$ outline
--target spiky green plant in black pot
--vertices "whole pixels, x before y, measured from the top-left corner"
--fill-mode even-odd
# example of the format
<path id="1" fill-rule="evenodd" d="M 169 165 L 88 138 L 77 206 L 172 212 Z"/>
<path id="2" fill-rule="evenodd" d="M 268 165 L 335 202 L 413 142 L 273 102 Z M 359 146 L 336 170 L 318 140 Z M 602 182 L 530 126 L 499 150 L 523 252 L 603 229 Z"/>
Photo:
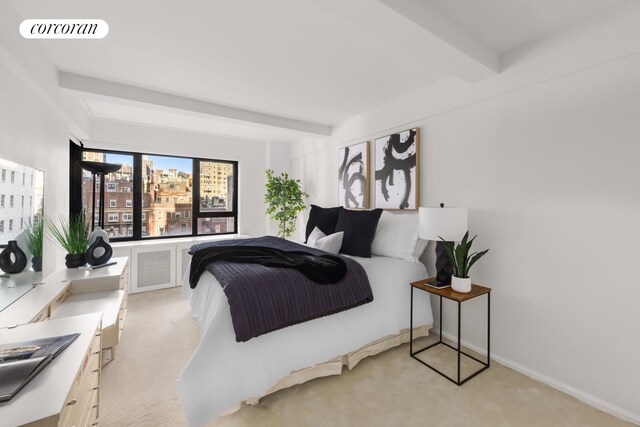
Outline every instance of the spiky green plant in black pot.
<path id="1" fill-rule="evenodd" d="M 32 256 L 32 267 L 34 271 L 42 271 L 43 240 L 44 234 L 44 222 L 42 216 L 38 216 L 35 217 L 33 222 L 25 231 L 27 246 Z"/>
<path id="2" fill-rule="evenodd" d="M 47 219 L 47 228 L 58 243 L 62 247 L 68 252 L 65 265 L 69 268 L 75 268 L 86 264 L 85 254 L 89 246 L 90 236 L 90 224 L 85 218 L 84 212 L 76 214 L 70 214 L 68 219 L 62 216 L 60 218 L 60 229 L 55 225 L 51 219 Z"/>

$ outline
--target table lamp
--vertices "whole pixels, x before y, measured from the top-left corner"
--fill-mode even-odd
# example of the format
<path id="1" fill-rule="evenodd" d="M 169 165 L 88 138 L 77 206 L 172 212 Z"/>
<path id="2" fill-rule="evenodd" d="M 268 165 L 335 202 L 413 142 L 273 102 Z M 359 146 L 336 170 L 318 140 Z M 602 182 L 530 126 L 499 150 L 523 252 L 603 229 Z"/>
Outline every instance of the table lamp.
<path id="1" fill-rule="evenodd" d="M 447 243 L 451 244 L 455 241 L 460 241 L 467 231 L 468 225 L 468 217 L 466 208 L 445 208 L 442 202 L 439 207 L 419 207 L 419 235 L 421 239 L 436 241 L 436 264 L 437 274 L 435 283 L 429 284 L 436 287 L 445 287 L 450 286 L 453 267 L 444 249 L 445 242 L 440 239 L 443 238 Z"/>

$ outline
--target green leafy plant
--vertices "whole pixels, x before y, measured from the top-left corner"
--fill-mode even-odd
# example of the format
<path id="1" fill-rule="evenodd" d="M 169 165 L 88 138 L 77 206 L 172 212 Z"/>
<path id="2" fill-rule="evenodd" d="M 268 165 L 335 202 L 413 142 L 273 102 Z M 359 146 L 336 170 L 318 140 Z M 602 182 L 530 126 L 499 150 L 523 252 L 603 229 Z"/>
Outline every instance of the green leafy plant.
<path id="1" fill-rule="evenodd" d="M 25 232 L 26 238 L 27 246 L 30 252 L 33 257 L 42 257 L 43 247 L 44 226 L 44 222 L 42 216 L 36 216 L 33 223 L 27 228 Z"/>
<path id="2" fill-rule="evenodd" d="M 265 199 L 267 206 L 266 213 L 274 220 L 279 222 L 279 229 L 278 236 L 284 238 L 291 236 L 295 230 L 295 223 L 298 213 L 306 208 L 305 202 L 304 198 L 310 196 L 300 189 L 300 180 L 296 180 L 290 177 L 286 172 L 277 177 L 272 169 L 266 169 L 267 181 Z"/>
<path id="3" fill-rule="evenodd" d="M 477 235 L 469 240 L 469 233 L 467 230 L 460 244 L 454 246 L 451 242 L 447 242 L 441 236 L 440 238 L 444 243 L 444 249 L 453 267 L 454 272 L 454 276 L 461 278 L 468 278 L 470 268 L 483 256 L 489 251 L 489 249 L 479 252 L 475 252 L 469 255 L 472 244 Z"/>
<path id="4" fill-rule="evenodd" d="M 87 250 L 89 245 L 90 229 L 90 224 L 86 220 L 83 212 L 78 214 L 71 214 L 68 219 L 62 216 L 60 218 L 60 229 L 55 225 L 51 219 L 47 218 L 46 224 L 47 228 L 58 243 L 61 246 L 70 254 L 84 254 Z"/>

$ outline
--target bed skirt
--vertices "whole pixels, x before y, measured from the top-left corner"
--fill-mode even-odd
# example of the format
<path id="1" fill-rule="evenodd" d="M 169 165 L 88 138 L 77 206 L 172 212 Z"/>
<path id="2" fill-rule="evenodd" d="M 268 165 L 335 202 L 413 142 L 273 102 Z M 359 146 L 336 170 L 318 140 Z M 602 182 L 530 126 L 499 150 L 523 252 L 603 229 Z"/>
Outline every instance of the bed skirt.
<path id="1" fill-rule="evenodd" d="M 263 395 L 250 398 L 243 402 L 249 405 L 257 405 L 261 399 L 280 390 L 304 383 L 317 378 L 325 377 L 335 375 L 340 375 L 345 366 L 350 370 L 354 368 L 360 361 L 367 357 L 374 356 L 388 350 L 409 342 L 410 337 L 409 328 L 401 330 L 399 334 L 387 336 L 372 342 L 364 346 L 359 349 L 342 356 L 338 356 L 326 362 L 307 368 L 295 371 L 282 378 Z M 425 325 L 414 328 L 413 333 L 413 339 L 428 336 L 432 325 Z M 224 412 L 220 415 L 228 415 L 233 413 L 240 409 L 242 402 L 238 402 L 240 403 Z"/>

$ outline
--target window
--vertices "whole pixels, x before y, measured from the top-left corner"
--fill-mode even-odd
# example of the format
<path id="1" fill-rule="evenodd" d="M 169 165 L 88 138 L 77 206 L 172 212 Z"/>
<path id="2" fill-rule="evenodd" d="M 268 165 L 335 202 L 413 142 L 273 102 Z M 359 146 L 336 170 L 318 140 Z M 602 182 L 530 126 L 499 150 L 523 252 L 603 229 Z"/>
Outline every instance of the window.
<path id="1" fill-rule="evenodd" d="M 10 177 L 11 175 L 11 183 L 15 183 L 15 171 L 12 171 Z"/>
<path id="2" fill-rule="evenodd" d="M 118 206 L 122 208 L 124 201 L 124 195 L 122 198 L 117 191 L 132 187 L 133 182 L 134 162 L 134 157 L 130 154 L 110 153 L 96 152 L 86 150 L 82 152 L 81 160 L 119 164 L 122 166 L 118 171 L 105 175 L 105 222 L 118 222 Z M 87 215 L 91 217 L 93 194 L 92 190 L 93 180 L 91 173 L 85 170 L 80 170 L 80 177 L 74 177 L 75 182 L 80 181 L 76 191 L 81 193 L 80 198 L 82 206 L 86 205 L 88 210 Z M 128 238 L 133 237 L 133 233 L 129 234 L 125 228 L 121 229 L 115 225 L 112 227 L 105 227 L 105 231 L 109 234 L 109 237 Z M 96 193 L 95 216 L 94 220 L 96 223 L 100 220 L 98 212 L 100 205 L 98 198 L 100 189 L 99 180 L 96 180 Z M 73 212 L 80 212 L 81 208 L 74 208 Z M 72 199 L 77 199 L 77 197 L 72 197 Z M 111 214 L 116 214 L 115 217 Z"/>
<path id="3" fill-rule="evenodd" d="M 140 153 L 128 153 L 85 149 L 72 145 L 71 158 L 121 164 L 121 169 L 105 177 L 105 191 L 112 191 L 105 213 L 108 222 L 122 222 L 118 225 L 113 224 L 114 234 L 118 228 L 119 239 L 136 240 L 151 238 L 237 233 L 237 214 L 238 162 L 231 161 L 191 158 Z M 83 204 L 92 207 L 92 175 L 72 166 L 71 212 L 80 212 Z M 124 207 L 133 211 L 119 214 Z M 82 204 L 77 200 L 82 191 Z M 132 193 L 125 196 L 121 193 Z"/>
<path id="4" fill-rule="evenodd" d="M 14 206 L 14 195 L 10 195 L 10 198 L 9 207 L 13 208 Z"/>
<path id="5" fill-rule="evenodd" d="M 2 169 L 2 182 L 6 182 L 6 169 Z"/>
<path id="6" fill-rule="evenodd" d="M 24 203 L 25 199 L 24 195 L 22 196 L 21 197 L 21 207 L 24 207 Z"/>
<path id="7" fill-rule="evenodd" d="M 4 208 L 5 206 L 5 195 L 1 195 L 0 198 L 0 207 Z"/>
<path id="8" fill-rule="evenodd" d="M 13 231 L 13 219 L 10 219 L 8 222 L 8 230 L 9 232 Z"/>
<path id="9" fill-rule="evenodd" d="M 4 233 L 4 230 L 5 220 L 0 220 L 0 233 Z"/>

